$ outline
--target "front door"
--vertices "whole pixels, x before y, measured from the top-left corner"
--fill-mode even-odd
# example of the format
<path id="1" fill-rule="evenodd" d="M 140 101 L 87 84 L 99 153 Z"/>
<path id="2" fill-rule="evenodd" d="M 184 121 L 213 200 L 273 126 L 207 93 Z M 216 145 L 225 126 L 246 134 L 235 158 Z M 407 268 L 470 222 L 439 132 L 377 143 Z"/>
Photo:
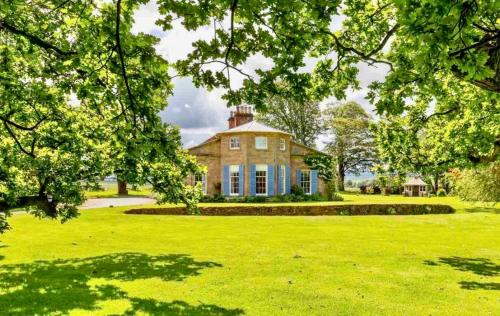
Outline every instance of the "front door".
<path id="1" fill-rule="evenodd" d="M 412 186 L 412 196 L 419 196 L 419 186 Z"/>

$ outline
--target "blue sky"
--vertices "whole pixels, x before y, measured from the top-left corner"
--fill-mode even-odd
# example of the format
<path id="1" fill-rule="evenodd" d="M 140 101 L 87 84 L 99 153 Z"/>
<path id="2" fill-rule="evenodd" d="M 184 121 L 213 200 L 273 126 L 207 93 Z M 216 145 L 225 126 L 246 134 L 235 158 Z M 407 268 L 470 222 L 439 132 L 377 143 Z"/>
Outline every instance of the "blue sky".
<path id="1" fill-rule="evenodd" d="M 221 97 L 225 92 L 218 89 L 211 91 L 201 88 L 196 88 L 189 78 L 177 78 L 173 80 L 174 88 L 173 95 L 168 99 L 169 106 L 159 114 L 164 121 L 180 127 L 183 140 L 184 147 L 190 147 L 199 143 L 217 132 L 227 128 L 227 119 L 230 111 Z M 204 28 L 190 33 L 182 27 L 180 21 L 176 21 L 172 30 L 165 32 L 154 23 L 159 17 L 156 3 L 152 1 L 146 5 L 142 5 L 135 14 L 134 33 L 143 32 L 159 37 L 160 41 L 156 48 L 159 54 L 171 62 L 184 58 L 192 49 L 191 43 L 198 39 L 209 38 L 213 32 L 210 27 Z M 388 69 L 377 67 L 371 67 L 365 64 L 359 64 L 359 78 L 361 82 L 361 89 L 357 91 L 348 91 L 346 101 L 355 101 L 359 103 L 369 112 L 373 112 L 373 106 L 365 99 L 368 84 L 373 81 L 383 79 Z M 261 56 L 254 56 L 242 67 L 249 72 L 253 72 L 257 68 L 265 69 L 270 66 L 270 61 Z M 238 87 L 244 79 L 236 75 L 231 75 L 233 87 Z M 320 136 L 317 142 L 317 147 L 322 149 L 325 136 Z M 339 101 L 333 98 L 322 101 L 322 107 L 329 103 Z M 343 20 L 341 16 L 332 26 L 333 29 L 337 28 Z M 312 68 L 313 60 L 307 63 L 305 70 Z"/>

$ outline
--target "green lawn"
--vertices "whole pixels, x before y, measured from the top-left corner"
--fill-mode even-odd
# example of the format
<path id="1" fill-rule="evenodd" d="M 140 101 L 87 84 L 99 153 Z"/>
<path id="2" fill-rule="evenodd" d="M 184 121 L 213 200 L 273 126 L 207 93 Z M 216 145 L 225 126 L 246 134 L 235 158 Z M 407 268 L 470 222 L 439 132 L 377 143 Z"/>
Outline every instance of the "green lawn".
<path id="1" fill-rule="evenodd" d="M 441 198 L 459 207 L 459 213 L 450 215 L 392 216 L 272 217 L 220 217 L 123 215 L 124 208 L 111 208 L 82 211 L 81 217 L 62 225 L 55 221 L 39 220 L 24 214 L 15 215 L 11 220 L 13 230 L 0 237 L 0 314 L 15 315 L 52 314 L 98 315 L 121 314 L 188 315 L 385 315 L 500 315 L 500 217 L 496 213 L 498 206 L 487 209 L 462 203 L 453 198 Z M 412 203 L 417 199 L 397 197 L 370 197 L 370 201 L 400 200 Z M 366 202 L 367 196 L 346 195 L 346 202 Z"/>

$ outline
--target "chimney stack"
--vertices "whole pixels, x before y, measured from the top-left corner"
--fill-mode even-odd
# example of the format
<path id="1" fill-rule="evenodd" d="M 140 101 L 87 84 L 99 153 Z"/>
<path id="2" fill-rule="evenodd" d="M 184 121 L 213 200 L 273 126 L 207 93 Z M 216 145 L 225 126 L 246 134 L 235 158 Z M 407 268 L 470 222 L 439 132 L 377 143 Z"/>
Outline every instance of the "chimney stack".
<path id="1" fill-rule="evenodd" d="M 236 111 L 232 111 L 230 112 L 230 116 L 228 120 L 229 126 L 230 129 L 247 123 L 253 121 L 253 115 L 252 110 L 250 106 L 236 106 Z"/>

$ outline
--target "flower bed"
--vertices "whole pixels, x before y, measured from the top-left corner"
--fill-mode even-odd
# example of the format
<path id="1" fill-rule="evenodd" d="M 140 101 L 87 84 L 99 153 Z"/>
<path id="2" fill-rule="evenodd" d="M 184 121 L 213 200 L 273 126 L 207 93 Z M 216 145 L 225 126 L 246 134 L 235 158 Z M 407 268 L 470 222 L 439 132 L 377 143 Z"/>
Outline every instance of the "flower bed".
<path id="1" fill-rule="evenodd" d="M 309 216 L 332 215 L 409 215 L 432 214 L 448 214 L 456 212 L 450 205 L 424 204 L 357 204 L 355 205 L 312 205 L 308 206 L 300 205 L 287 205 L 229 206 L 203 206 L 198 208 L 200 215 L 211 216 L 229 216 L 233 215 L 254 216 Z M 185 207 L 167 207 L 165 208 L 143 208 L 127 210 L 125 214 L 173 215 L 190 215 Z"/>

